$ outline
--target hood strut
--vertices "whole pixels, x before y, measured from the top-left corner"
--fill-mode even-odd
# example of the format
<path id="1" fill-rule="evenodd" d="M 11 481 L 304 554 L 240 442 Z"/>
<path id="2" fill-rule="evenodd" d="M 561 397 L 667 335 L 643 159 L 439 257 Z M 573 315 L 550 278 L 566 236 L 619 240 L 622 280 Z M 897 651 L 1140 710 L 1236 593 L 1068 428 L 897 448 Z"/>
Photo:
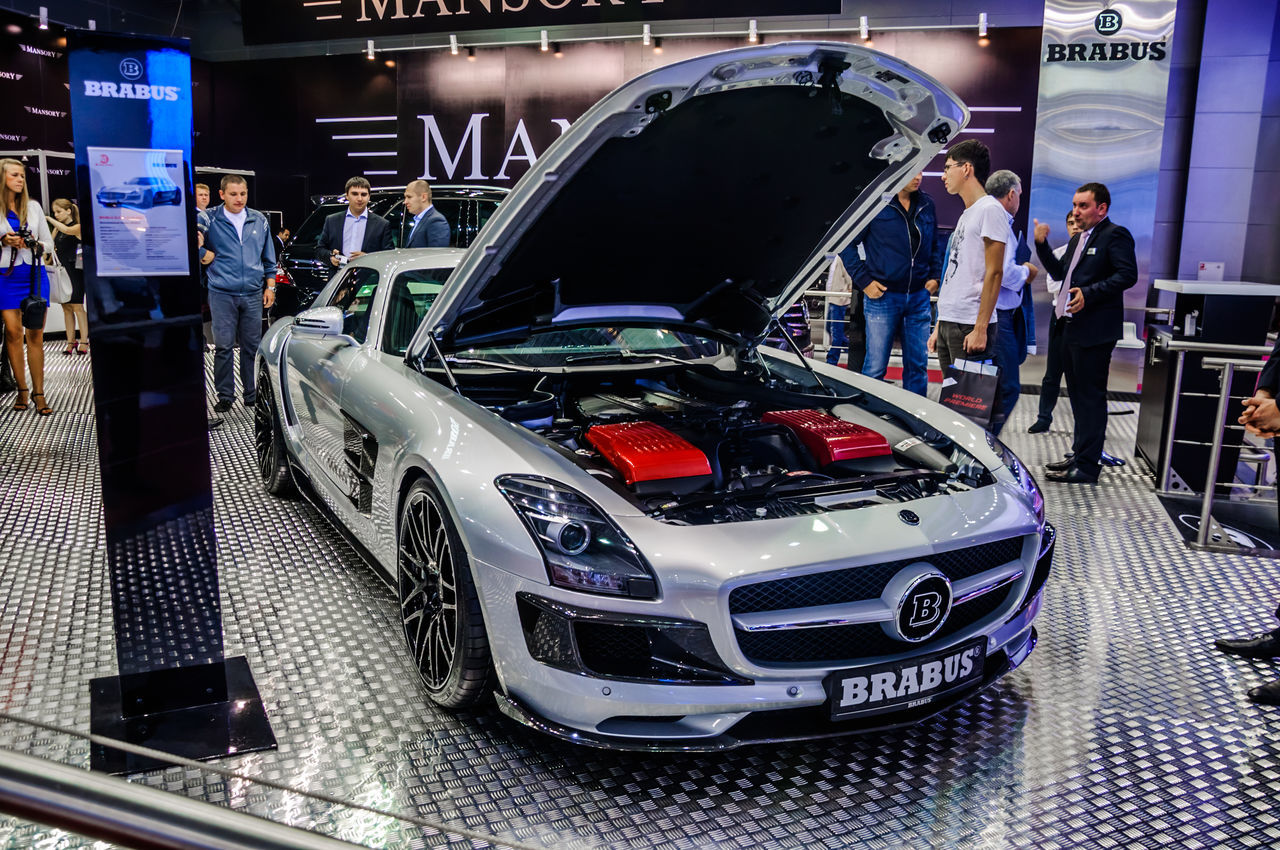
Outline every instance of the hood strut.
<path id="1" fill-rule="evenodd" d="M 837 393 L 826 385 L 809 363 L 809 358 L 805 357 L 798 345 L 782 324 L 779 316 L 773 316 L 772 325 L 788 343 L 792 351 L 797 354 L 803 367 L 807 370 L 824 392 L 833 397 L 839 397 Z"/>

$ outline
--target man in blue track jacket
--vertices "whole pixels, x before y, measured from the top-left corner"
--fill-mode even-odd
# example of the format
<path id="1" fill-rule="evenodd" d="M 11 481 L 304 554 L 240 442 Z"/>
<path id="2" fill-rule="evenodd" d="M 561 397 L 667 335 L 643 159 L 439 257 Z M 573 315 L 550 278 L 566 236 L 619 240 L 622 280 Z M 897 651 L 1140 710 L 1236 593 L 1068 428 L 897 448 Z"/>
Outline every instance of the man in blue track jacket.
<path id="1" fill-rule="evenodd" d="M 207 266 L 208 293 L 215 349 L 214 381 L 217 398 L 214 410 L 220 413 L 231 409 L 235 396 L 234 371 L 234 346 L 238 335 L 240 344 L 240 375 L 244 402 L 248 407 L 256 402 L 254 364 L 261 337 L 263 309 L 272 307 L 275 296 L 276 258 L 268 221 L 261 212 L 247 208 L 247 183 L 240 175 L 227 175 L 222 178 L 220 193 L 223 204 L 201 212 L 198 217 L 201 262 Z"/>
<path id="2" fill-rule="evenodd" d="M 931 197 L 919 189 L 923 174 L 916 174 L 840 255 L 854 283 L 862 291 L 866 325 L 866 354 L 861 371 L 870 377 L 883 378 L 886 372 L 895 334 L 902 338 L 904 389 L 922 395 L 927 391 L 927 342 L 931 327 L 931 296 L 937 293 L 943 265 L 943 247 L 937 244 L 935 207 Z M 860 244 L 866 257 L 861 258 L 857 249 Z"/>

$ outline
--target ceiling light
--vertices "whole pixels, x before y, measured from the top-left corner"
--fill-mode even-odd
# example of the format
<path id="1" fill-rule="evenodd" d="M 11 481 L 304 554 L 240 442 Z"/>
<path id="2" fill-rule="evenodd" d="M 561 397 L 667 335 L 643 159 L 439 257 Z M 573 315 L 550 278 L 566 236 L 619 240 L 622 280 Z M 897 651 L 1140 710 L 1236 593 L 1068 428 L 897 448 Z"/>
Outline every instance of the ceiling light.
<path id="1" fill-rule="evenodd" d="M 861 39 L 865 40 L 869 39 L 869 22 L 867 16 L 864 15 L 859 18 L 859 35 Z"/>
<path id="2" fill-rule="evenodd" d="M 384 65 L 389 68 L 395 68 L 396 64 L 395 60 L 391 59 L 386 59 Z"/>
<path id="3" fill-rule="evenodd" d="M 758 23 L 756 19 L 749 20 L 748 35 L 748 39 L 749 43 L 757 43 L 759 40 L 758 27 Z"/>
<path id="4" fill-rule="evenodd" d="M 648 22 L 643 25 L 642 42 L 644 46 L 650 46 L 652 37 L 651 26 Z"/>
<path id="5" fill-rule="evenodd" d="M 556 42 L 552 44 L 552 51 L 555 58 L 561 58 L 563 54 L 560 43 Z"/>
<path id="6" fill-rule="evenodd" d="M 548 33 L 547 30 L 541 30 L 540 37 L 540 50 L 546 53 L 549 49 Z"/>
<path id="7" fill-rule="evenodd" d="M 375 59 L 375 48 L 373 39 L 367 39 L 366 55 L 367 59 L 371 61 Z"/>
<path id="8" fill-rule="evenodd" d="M 476 47 L 467 47 L 467 57 L 468 61 L 476 61 Z"/>
<path id="9" fill-rule="evenodd" d="M 48 8 L 44 6 L 39 6 L 39 29 L 44 30 L 48 30 Z"/>
<path id="10" fill-rule="evenodd" d="M 459 46 L 456 34 L 451 34 L 449 38 L 450 40 L 450 51 L 452 55 L 458 55 L 459 51 Z"/>
<path id="11" fill-rule="evenodd" d="M 987 37 L 988 17 L 986 12 L 982 12 L 979 14 L 978 37 Z"/>
<path id="12" fill-rule="evenodd" d="M 660 37 L 655 37 L 653 40 L 653 50 L 654 54 L 663 54 L 662 41 Z"/>
<path id="13" fill-rule="evenodd" d="M 88 31 L 96 31 L 96 19 L 88 19 Z"/>

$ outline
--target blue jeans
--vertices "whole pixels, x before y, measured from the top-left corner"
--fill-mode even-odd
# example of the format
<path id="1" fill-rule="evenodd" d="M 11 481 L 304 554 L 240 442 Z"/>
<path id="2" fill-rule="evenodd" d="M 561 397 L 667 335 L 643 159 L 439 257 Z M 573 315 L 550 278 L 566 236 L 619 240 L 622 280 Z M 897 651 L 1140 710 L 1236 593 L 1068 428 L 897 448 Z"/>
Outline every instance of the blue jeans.
<path id="1" fill-rule="evenodd" d="M 847 306 L 832 303 L 827 303 L 827 328 L 828 349 L 826 355 L 826 362 L 831 365 L 837 365 L 841 355 L 848 345 L 846 334 L 846 326 Z"/>
<path id="2" fill-rule="evenodd" d="M 996 403 L 994 407 L 991 429 L 992 433 L 998 435 L 1013 409 L 1020 395 L 1020 366 L 1026 356 L 1026 325 L 1020 308 L 997 310 L 999 329 L 995 346 L 995 362 L 1000 370 Z"/>
<path id="3" fill-rule="evenodd" d="M 233 401 L 235 397 L 234 370 L 234 347 L 238 334 L 240 351 L 240 376 L 244 401 L 249 404 L 256 400 L 255 383 L 255 360 L 262 334 L 263 299 L 261 293 L 250 295 L 233 295 L 210 288 L 208 293 L 215 349 L 214 360 L 214 384 L 218 401 Z"/>
<path id="4" fill-rule="evenodd" d="M 895 334 L 901 336 L 903 364 L 902 380 L 905 390 L 924 396 L 927 391 L 927 343 L 931 328 L 931 302 L 929 290 L 922 288 L 912 293 L 886 292 L 878 299 L 864 298 L 863 302 L 866 319 L 866 354 L 862 372 L 870 377 L 882 379 L 886 372 Z"/>

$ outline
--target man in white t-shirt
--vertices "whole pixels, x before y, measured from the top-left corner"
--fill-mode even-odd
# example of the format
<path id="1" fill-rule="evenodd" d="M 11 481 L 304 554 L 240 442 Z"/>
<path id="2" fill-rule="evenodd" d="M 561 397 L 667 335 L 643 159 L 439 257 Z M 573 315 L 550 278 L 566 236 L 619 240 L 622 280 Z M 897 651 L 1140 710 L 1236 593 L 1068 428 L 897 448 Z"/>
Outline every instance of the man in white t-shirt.
<path id="1" fill-rule="evenodd" d="M 985 192 L 985 183 L 990 171 L 990 155 L 986 145 L 976 140 L 965 140 L 949 149 L 943 173 L 944 186 L 949 194 L 959 195 L 966 205 L 951 238 L 951 251 L 946 264 L 938 302 L 938 323 L 928 341 L 929 351 L 935 351 L 944 370 L 957 359 L 988 360 L 993 358 L 997 328 L 995 308 L 1003 274 L 1005 250 L 1010 231 L 1006 212 L 999 202 Z"/>

